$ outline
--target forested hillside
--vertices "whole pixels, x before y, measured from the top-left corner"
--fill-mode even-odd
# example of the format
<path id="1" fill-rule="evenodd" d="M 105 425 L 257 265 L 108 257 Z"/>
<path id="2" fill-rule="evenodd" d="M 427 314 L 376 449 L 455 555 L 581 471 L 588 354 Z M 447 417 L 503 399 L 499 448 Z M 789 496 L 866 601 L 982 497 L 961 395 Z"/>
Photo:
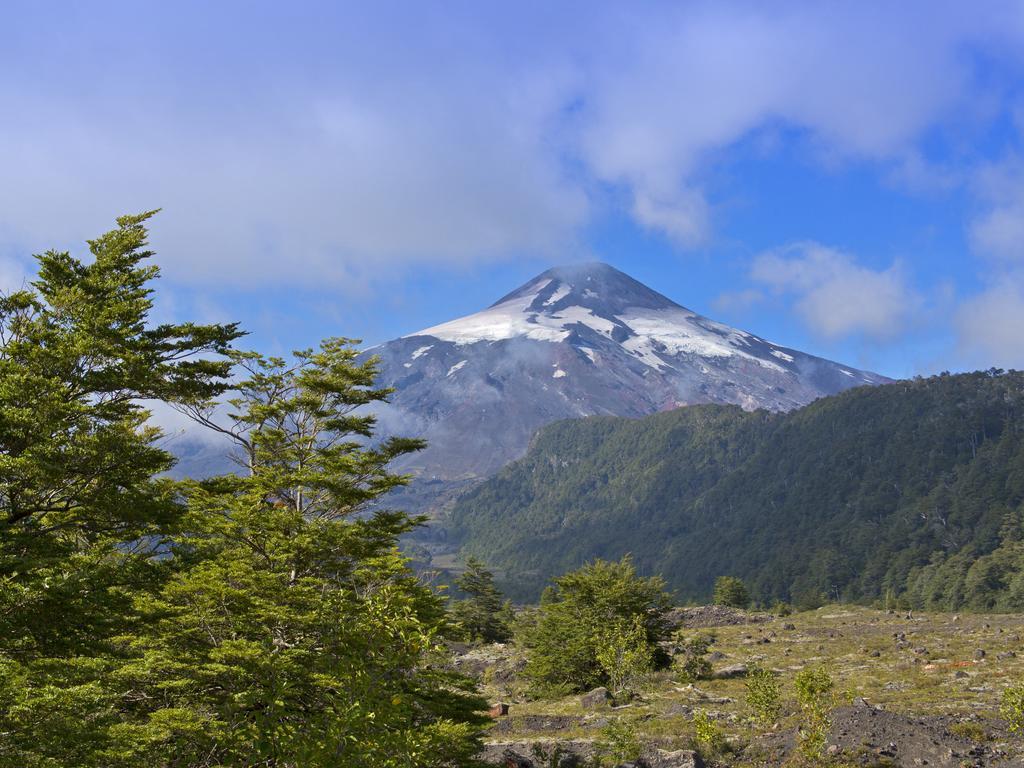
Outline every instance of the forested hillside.
<path id="1" fill-rule="evenodd" d="M 451 527 L 466 549 L 500 570 L 511 595 L 533 599 L 546 579 L 595 557 L 614 558 L 632 552 L 640 571 L 661 574 L 682 599 L 707 597 L 717 575 L 732 574 L 745 578 L 760 601 L 783 599 L 806 605 L 826 599 L 900 598 L 920 608 L 1024 609 L 1024 373 L 988 372 L 934 377 L 852 390 L 786 414 L 747 413 L 733 406 L 693 406 L 641 419 L 595 418 L 557 423 L 539 432 L 526 456 L 460 500 L 452 512 Z"/>

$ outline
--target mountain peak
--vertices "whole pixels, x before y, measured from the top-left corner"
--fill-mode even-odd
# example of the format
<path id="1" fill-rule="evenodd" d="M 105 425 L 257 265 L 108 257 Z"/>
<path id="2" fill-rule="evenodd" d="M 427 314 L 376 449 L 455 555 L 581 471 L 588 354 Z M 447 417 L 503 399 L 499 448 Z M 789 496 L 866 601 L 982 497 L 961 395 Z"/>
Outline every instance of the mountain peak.
<path id="1" fill-rule="evenodd" d="M 679 305 L 623 272 L 603 262 L 586 262 L 553 267 L 539 274 L 493 304 L 491 308 L 498 307 L 511 301 L 530 297 L 534 299 L 528 306 L 529 311 L 549 313 L 571 306 L 585 307 L 606 318 L 631 306 L 651 309 L 680 308 Z"/>

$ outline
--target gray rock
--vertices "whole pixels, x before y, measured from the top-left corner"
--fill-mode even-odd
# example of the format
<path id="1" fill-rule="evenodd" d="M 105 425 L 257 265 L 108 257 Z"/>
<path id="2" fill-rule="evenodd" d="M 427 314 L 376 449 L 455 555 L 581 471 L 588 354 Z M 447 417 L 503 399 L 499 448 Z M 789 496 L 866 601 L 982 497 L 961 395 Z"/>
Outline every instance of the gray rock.
<path id="1" fill-rule="evenodd" d="M 748 667 L 744 664 L 737 664 L 724 667 L 714 672 L 713 677 L 715 679 L 728 679 L 740 677 L 745 677 L 748 673 Z"/>
<path id="2" fill-rule="evenodd" d="M 659 749 L 644 757 L 643 762 L 649 768 L 703 768 L 704 764 L 699 754 L 691 750 L 664 751 Z"/>
<path id="3" fill-rule="evenodd" d="M 580 697 L 580 704 L 585 709 L 592 709 L 614 704 L 614 699 L 606 687 L 598 687 L 585 694 Z"/>

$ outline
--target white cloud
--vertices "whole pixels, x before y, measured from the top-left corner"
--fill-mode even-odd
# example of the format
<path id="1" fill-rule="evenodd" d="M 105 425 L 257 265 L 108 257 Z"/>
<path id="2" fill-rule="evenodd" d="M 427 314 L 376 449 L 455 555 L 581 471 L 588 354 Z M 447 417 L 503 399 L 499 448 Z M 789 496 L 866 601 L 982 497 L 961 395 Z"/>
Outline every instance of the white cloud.
<path id="1" fill-rule="evenodd" d="M 794 297 L 796 311 L 812 332 L 829 339 L 859 334 L 878 339 L 891 339 L 906 331 L 922 308 L 922 298 L 909 286 L 899 263 L 884 270 L 873 270 L 858 264 L 849 254 L 812 242 L 805 242 L 762 254 L 754 259 L 750 278 L 777 293 Z"/>
<path id="2" fill-rule="evenodd" d="M 348 286 L 419 263 L 467 264 L 531 255 L 551 257 L 573 247 L 592 214 L 591 200 L 604 186 L 621 187 L 633 219 L 689 248 L 708 239 L 714 215 L 706 185 L 717 154 L 758 131 L 779 126 L 805 137 L 822 158 L 868 159 L 918 183 L 927 175 L 918 144 L 937 123 L 973 113 L 978 94 L 969 50 L 977 46 L 1018 66 L 1024 27 L 1013 4 L 987 6 L 987 13 L 956 3 L 810 4 L 697 3 L 683 5 L 531 7 L 381 5 L 377 10 L 337 13 L 312 3 L 285 13 L 277 6 L 215 4 L 133 16 L 133 34 L 126 37 L 116 4 L 24 19 L 0 55 L 0 99 L 9 117 L 0 123 L 0 231 L 33 248 L 74 243 L 103 230 L 116 214 L 163 206 L 153 237 L 169 276 L 176 282 L 261 285 L 296 284 Z M 1014 210 L 977 226 L 982 247 L 999 247 Z"/>
<path id="3" fill-rule="evenodd" d="M 1024 369 L 1024 281 L 1006 277 L 1002 282 L 967 300 L 958 309 L 955 316 L 955 326 L 958 338 L 958 356 L 967 366 Z"/>
<path id="4" fill-rule="evenodd" d="M 1011 155 L 1001 162 L 988 165 L 980 169 L 976 175 L 974 186 L 979 197 L 986 201 L 988 207 L 971 222 L 969 233 L 972 247 L 983 255 L 1005 264 L 1024 263 L 1024 159 Z"/>

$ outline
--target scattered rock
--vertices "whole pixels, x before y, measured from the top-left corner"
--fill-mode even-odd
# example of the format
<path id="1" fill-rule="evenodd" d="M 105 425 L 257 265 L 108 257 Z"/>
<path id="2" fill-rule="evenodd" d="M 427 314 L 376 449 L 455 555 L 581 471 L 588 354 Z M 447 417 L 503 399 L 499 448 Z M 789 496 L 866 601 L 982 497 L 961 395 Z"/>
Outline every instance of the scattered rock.
<path id="1" fill-rule="evenodd" d="M 751 613 L 738 609 L 713 605 L 686 608 L 676 608 L 669 611 L 665 617 L 672 629 L 685 628 L 701 628 L 721 626 L 731 626 L 747 624 L 763 623 L 772 619 L 772 615 L 760 613 Z"/>
<path id="2" fill-rule="evenodd" d="M 737 664 L 724 667 L 714 672 L 713 679 L 730 679 L 740 677 L 745 677 L 748 673 L 748 668 L 746 664 Z"/>
<path id="3" fill-rule="evenodd" d="M 792 631 L 796 629 L 796 628 L 795 624 L 791 623 L 785 623 L 782 627 L 783 630 Z"/>
<path id="4" fill-rule="evenodd" d="M 488 713 L 491 718 L 497 718 L 507 716 L 509 712 L 509 704 L 505 703 L 496 703 L 491 706 Z"/>
<path id="5" fill-rule="evenodd" d="M 691 750 L 664 751 L 659 749 L 650 754 L 646 755 L 642 758 L 642 764 L 648 768 L 703 768 L 704 764 L 699 754 Z"/>
<path id="6" fill-rule="evenodd" d="M 1005 660 L 1009 659 L 1016 658 L 1016 653 L 1012 651 L 1000 652 L 1002 653 L 997 654 L 997 660 Z"/>
<path id="7" fill-rule="evenodd" d="M 986 655 L 986 651 L 982 649 L 977 649 L 974 654 L 974 659 L 979 661 L 985 659 Z"/>
<path id="8" fill-rule="evenodd" d="M 585 709 L 593 709 L 614 704 L 614 699 L 606 687 L 598 687 L 580 697 L 580 704 Z"/>

